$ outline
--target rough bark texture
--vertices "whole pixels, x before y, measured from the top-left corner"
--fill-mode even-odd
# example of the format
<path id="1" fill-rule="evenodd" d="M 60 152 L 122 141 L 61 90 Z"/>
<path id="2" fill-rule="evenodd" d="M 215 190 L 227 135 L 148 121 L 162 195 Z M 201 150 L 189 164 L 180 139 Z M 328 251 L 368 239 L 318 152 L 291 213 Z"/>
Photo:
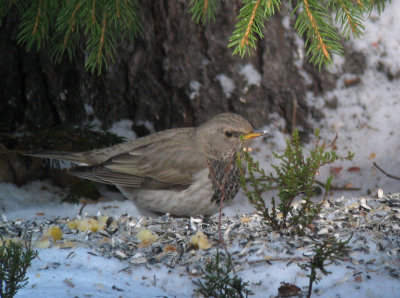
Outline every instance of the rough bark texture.
<path id="1" fill-rule="evenodd" d="M 231 2 L 222 2 L 217 19 L 213 24 L 205 26 L 194 24 L 188 11 L 188 1 L 143 1 L 141 3 L 142 10 L 143 38 L 137 38 L 133 44 L 127 43 L 119 46 L 115 62 L 100 77 L 85 72 L 82 51 L 74 62 L 65 61 L 55 66 L 48 58 L 46 52 L 36 53 L 32 51 L 27 54 L 23 46 L 16 45 L 17 16 L 9 14 L 0 30 L 0 108 L 1 112 L 0 129 L 10 131 L 56 125 L 62 123 L 80 124 L 88 119 L 84 104 L 90 104 L 94 109 L 94 115 L 107 125 L 119 119 L 128 118 L 137 123 L 141 120 L 148 120 L 153 123 L 156 130 L 180 126 L 191 126 L 202 122 L 217 113 L 229 111 L 245 115 L 257 128 L 268 122 L 270 112 L 276 112 L 287 120 L 288 129 L 292 128 L 293 104 L 297 100 L 297 125 L 307 129 L 305 118 L 311 110 L 304 101 L 306 90 L 321 92 L 334 86 L 334 76 L 309 66 L 303 68 L 313 80 L 311 85 L 306 84 L 295 61 L 299 61 L 297 44 L 292 26 L 284 26 L 283 18 L 289 18 L 289 13 L 284 9 L 269 21 L 264 31 L 265 39 L 259 42 L 253 57 L 243 59 L 232 55 L 232 50 L 227 48 L 228 38 L 233 31 L 239 7 Z M 260 84 L 249 84 L 241 71 L 246 64 L 251 64 L 261 77 Z M 233 84 L 231 92 L 224 91 L 221 81 L 225 78 Z"/>

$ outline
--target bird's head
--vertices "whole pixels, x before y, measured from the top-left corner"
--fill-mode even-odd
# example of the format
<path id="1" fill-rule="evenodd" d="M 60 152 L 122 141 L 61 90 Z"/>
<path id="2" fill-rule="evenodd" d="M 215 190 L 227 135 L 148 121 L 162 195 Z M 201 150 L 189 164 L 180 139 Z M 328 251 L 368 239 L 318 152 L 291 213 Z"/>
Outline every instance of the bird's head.
<path id="1" fill-rule="evenodd" d="M 224 114 L 219 114 L 212 118 L 210 120 L 199 126 L 197 132 L 200 143 L 204 148 L 209 156 L 215 159 L 222 160 L 228 159 L 235 153 L 241 150 L 245 147 L 249 145 L 254 138 L 264 135 L 266 133 L 260 132 L 255 132 L 251 124 L 246 119 L 239 115 L 231 113 L 222 113 Z"/>

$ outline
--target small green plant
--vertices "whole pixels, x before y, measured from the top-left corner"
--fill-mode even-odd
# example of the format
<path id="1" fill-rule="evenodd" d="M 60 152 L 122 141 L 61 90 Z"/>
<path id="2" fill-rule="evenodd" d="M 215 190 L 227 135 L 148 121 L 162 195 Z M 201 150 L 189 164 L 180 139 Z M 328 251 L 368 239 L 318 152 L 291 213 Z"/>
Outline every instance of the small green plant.
<path id="1" fill-rule="evenodd" d="M 25 277 L 27 269 L 30 265 L 32 260 L 37 256 L 37 252 L 31 249 L 29 245 L 25 245 L 12 241 L 4 241 L 1 238 L 0 255 L 0 297 L 5 298 L 13 297 L 16 293 L 28 283 L 28 278 Z"/>
<path id="2" fill-rule="evenodd" d="M 229 254 L 225 259 L 224 263 L 221 262 L 222 260 L 221 254 L 217 251 L 214 257 L 206 266 L 204 279 L 204 283 L 199 279 L 193 282 L 199 287 L 194 291 L 208 297 L 220 297 L 224 298 L 233 297 L 248 297 L 249 295 L 253 295 L 253 292 L 247 288 L 249 282 L 243 282 L 243 280 L 235 274 L 231 277 L 232 265 L 231 260 Z"/>
<path id="3" fill-rule="evenodd" d="M 317 270 L 318 270 L 325 275 L 327 275 L 331 273 L 324 268 L 331 264 L 336 260 L 342 260 L 348 254 L 349 250 L 349 246 L 347 246 L 352 237 L 352 234 L 348 239 L 344 241 L 340 240 L 338 241 L 333 237 L 329 237 L 322 242 L 324 243 L 315 242 L 314 252 L 314 256 L 310 259 L 309 263 L 303 264 L 298 264 L 302 269 L 307 271 L 310 269 L 309 280 L 308 294 L 307 297 L 311 297 L 313 282 L 318 283 L 321 278 L 317 276 Z"/>
<path id="4" fill-rule="evenodd" d="M 316 185 L 315 178 L 322 166 L 333 163 L 338 160 L 351 160 L 355 154 L 350 152 L 345 156 L 338 155 L 334 150 L 326 151 L 325 146 L 320 145 L 319 131 L 315 131 L 316 141 L 314 149 L 310 151 L 308 158 L 304 156 L 297 130 L 293 132 L 291 140 L 287 140 L 285 151 L 280 155 L 274 153 L 274 156 L 280 161 L 280 165 L 271 165 L 276 173 L 267 175 L 264 170 L 260 168 L 259 163 L 254 161 L 248 152 L 244 152 L 241 158 L 237 158 L 238 168 L 243 169 L 245 161 L 248 172 L 248 178 L 245 178 L 243 170 L 240 181 L 241 185 L 250 201 L 262 215 L 267 223 L 274 229 L 278 230 L 289 227 L 295 227 L 298 234 L 304 234 L 305 228 L 309 226 L 319 213 L 322 207 L 324 201 L 320 202 L 313 202 L 311 199 L 315 194 Z M 277 205 L 274 197 L 272 197 L 272 208 L 271 213 L 266 206 L 262 194 L 273 189 L 277 189 L 280 202 Z M 325 186 L 325 198 L 329 190 L 332 177 L 328 177 Z M 294 207 L 292 203 L 297 198 L 301 199 L 297 207 Z M 329 147 L 334 148 L 336 137 Z"/>

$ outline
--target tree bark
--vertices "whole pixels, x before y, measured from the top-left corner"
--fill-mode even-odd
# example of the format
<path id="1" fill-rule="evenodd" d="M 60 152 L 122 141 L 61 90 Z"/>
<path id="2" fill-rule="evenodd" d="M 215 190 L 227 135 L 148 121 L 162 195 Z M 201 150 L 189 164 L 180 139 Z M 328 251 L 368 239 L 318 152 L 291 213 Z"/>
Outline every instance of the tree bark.
<path id="1" fill-rule="evenodd" d="M 227 47 L 229 37 L 233 30 L 240 7 L 232 2 L 221 2 L 215 22 L 205 26 L 194 24 L 188 11 L 188 1 L 141 1 L 143 35 L 131 43 L 125 42 L 118 46 L 116 61 L 100 76 L 93 75 L 85 71 L 83 50 L 79 49 L 75 60 L 71 63 L 65 59 L 59 65 L 50 61 L 46 51 L 27 53 L 22 45 L 17 45 L 16 39 L 19 17 L 14 13 L 7 16 L 0 31 L 0 108 L 2 115 L 0 122 L 0 130 L 11 131 L 47 127 L 63 123 L 81 124 L 93 117 L 86 112 L 85 104 L 93 107 L 95 116 L 106 125 L 124 118 L 132 119 L 136 125 L 132 128 L 141 135 L 139 123 L 145 119 L 154 124 L 155 131 L 173 127 L 197 125 L 218 113 L 231 111 L 243 115 L 256 127 L 260 127 L 268 122 L 271 113 L 276 113 L 285 118 L 288 131 L 292 129 L 294 102 L 296 106 L 296 125 L 308 130 L 306 119 L 312 108 L 306 105 L 305 96 L 307 91 L 322 92 L 334 86 L 335 77 L 327 72 L 320 72 L 311 66 L 301 67 L 308 62 L 298 55 L 298 47 L 292 25 L 284 26 L 290 13 L 284 8 L 270 19 L 264 31 L 265 38 L 259 42 L 253 56 L 242 58 L 232 55 L 232 49 Z M 249 82 L 243 73 L 243 69 L 254 69 L 260 76 L 259 82 Z M 299 71 L 305 71 L 312 79 L 312 83 L 307 83 Z"/>

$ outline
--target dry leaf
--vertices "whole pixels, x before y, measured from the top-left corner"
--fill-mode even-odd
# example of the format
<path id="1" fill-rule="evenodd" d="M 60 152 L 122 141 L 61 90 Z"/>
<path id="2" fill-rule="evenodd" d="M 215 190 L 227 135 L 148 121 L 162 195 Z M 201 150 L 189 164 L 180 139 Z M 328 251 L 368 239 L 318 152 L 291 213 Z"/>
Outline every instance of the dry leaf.
<path id="1" fill-rule="evenodd" d="M 293 284 L 282 282 L 281 285 L 278 290 L 279 294 L 284 297 L 287 297 L 299 295 L 301 292 L 301 288 Z"/>
<path id="2" fill-rule="evenodd" d="M 164 252 L 171 252 L 176 251 L 176 249 L 173 245 L 167 244 L 169 245 L 166 245 L 163 249 Z"/>
<path id="3" fill-rule="evenodd" d="M 338 166 L 340 167 L 330 167 L 330 173 L 333 174 L 339 174 L 343 168 L 344 167 Z"/>
<path id="4" fill-rule="evenodd" d="M 72 283 L 71 279 L 64 279 L 63 281 L 68 287 L 73 288 L 76 286 Z"/>
<path id="5" fill-rule="evenodd" d="M 361 79 L 358 77 L 354 77 L 356 78 L 346 79 L 344 82 L 347 87 L 353 86 L 356 85 L 361 82 Z"/>
<path id="6" fill-rule="evenodd" d="M 362 276 L 363 275 L 359 275 L 355 276 L 354 280 L 357 282 L 362 282 L 363 281 Z"/>
<path id="7" fill-rule="evenodd" d="M 346 189 L 352 188 L 353 187 L 353 183 L 350 182 L 348 183 L 343 187 Z"/>
<path id="8" fill-rule="evenodd" d="M 359 172 L 361 169 L 358 167 L 351 167 L 346 170 L 349 172 Z"/>

